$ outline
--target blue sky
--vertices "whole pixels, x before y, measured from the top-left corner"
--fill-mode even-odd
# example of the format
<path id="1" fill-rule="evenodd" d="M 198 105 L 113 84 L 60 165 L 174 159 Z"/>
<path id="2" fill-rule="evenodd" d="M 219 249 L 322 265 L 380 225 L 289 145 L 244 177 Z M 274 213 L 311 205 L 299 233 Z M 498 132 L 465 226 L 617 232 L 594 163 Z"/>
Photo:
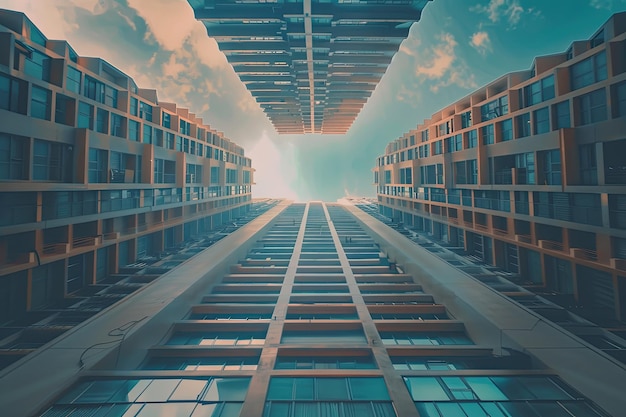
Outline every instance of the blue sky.
<path id="1" fill-rule="evenodd" d="M 200 23 L 194 20 L 191 8 L 185 0 L 0 0 L 0 7 L 25 12 L 49 39 L 67 39 L 79 55 L 102 57 L 135 79 L 139 87 L 157 89 L 159 100 L 174 102 L 203 117 L 204 121 L 244 147 L 256 170 L 253 197 L 284 197 L 304 201 L 313 199 L 333 201 L 346 195 L 374 196 L 371 171 L 376 157 L 384 152 L 386 144 L 402 135 L 445 106 L 505 73 L 530 68 L 534 56 L 563 52 L 573 40 L 586 39 L 615 12 L 626 10 L 626 0 L 435 0 L 428 4 L 419 23 L 414 25 L 375 91 L 350 130 L 344 135 L 278 135 Z"/>

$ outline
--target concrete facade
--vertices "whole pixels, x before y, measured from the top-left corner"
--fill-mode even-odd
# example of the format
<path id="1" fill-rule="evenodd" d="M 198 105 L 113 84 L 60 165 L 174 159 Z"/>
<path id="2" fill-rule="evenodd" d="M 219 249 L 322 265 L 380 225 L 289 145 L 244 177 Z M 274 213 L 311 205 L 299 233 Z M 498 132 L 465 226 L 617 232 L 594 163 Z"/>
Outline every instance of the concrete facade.
<path id="1" fill-rule="evenodd" d="M 32 327 L 56 311 L 79 301 L 84 294 L 126 268 L 157 261 L 163 253 L 247 213 L 251 203 L 252 167 L 242 148 L 206 124 L 190 111 L 173 103 L 159 102 L 156 91 L 139 88 L 131 78 L 100 58 L 79 57 L 67 42 L 46 39 L 24 14 L 0 9 L 0 326 L 0 365 L 4 366 L 29 353 L 58 334 L 64 326 L 42 328 Z"/>
<path id="2" fill-rule="evenodd" d="M 424 8 L 430 0 L 382 1 L 370 2 L 313 1 L 307 0 L 266 2 L 262 1 L 204 0 L 189 0 L 197 19 L 205 24 L 209 36 L 214 38 L 241 79 L 275 127 L 278 133 L 289 134 L 317 133 L 328 134 L 343 134 L 348 130 L 380 80 L 402 40 L 407 37 L 411 24 L 418 21 Z"/>
<path id="3" fill-rule="evenodd" d="M 626 184 L 626 108 L 623 103 L 626 96 L 626 14 L 613 15 L 590 39 L 574 42 L 566 52 L 536 58 L 530 70 L 507 74 L 444 108 L 400 138 L 389 143 L 373 169 L 380 213 L 398 222 L 465 250 L 478 261 L 505 269 L 513 281 L 612 331 L 619 338 L 626 336 Z M 611 341 L 601 347 L 624 361 L 624 340 L 614 345 Z M 594 345 L 603 345 L 605 340 L 593 340 Z"/>
<path id="4" fill-rule="evenodd" d="M 228 237 L 60 338 L 0 374 L 0 405 L 12 416 L 106 415 L 142 417 L 159 415 L 227 417 L 320 416 L 503 416 L 520 417 L 567 415 L 580 416 L 617 416 L 621 410 L 621 383 L 626 375 L 624 368 L 609 356 L 588 347 L 574 337 L 452 267 L 383 224 L 355 208 L 317 202 L 296 205 L 284 201 Z M 43 366 L 51 372 L 31 383 Z"/>

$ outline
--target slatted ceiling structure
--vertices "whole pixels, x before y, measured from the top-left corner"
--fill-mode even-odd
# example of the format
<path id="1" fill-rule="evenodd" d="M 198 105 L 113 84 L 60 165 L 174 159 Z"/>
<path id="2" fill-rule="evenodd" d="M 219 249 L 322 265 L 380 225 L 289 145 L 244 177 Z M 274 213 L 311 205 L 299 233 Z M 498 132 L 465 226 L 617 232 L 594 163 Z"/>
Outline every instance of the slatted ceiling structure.
<path id="1" fill-rule="evenodd" d="M 188 0 L 194 10 L 196 19 L 203 21 L 209 36 L 214 38 L 239 76 L 280 134 L 343 134 L 347 132 L 381 79 L 403 39 L 407 38 L 411 24 L 419 20 L 423 9 L 430 0 L 328 0 L 324 1 L 302 0 L 284 1 Z"/>

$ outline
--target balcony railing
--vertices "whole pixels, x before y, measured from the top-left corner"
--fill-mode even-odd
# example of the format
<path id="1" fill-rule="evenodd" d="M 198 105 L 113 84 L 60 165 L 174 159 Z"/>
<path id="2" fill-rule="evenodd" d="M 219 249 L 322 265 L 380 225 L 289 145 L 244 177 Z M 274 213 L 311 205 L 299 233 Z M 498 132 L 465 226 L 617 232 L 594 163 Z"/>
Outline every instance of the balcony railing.
<path id="1" fill-rule="evenodd" d="M 60 242 L 62 243 L 52 243 L 44 244 L 43 247 L 43 254 L 46 255 L 52 255 L 63 254 L 68 253 L 69 249 L 69 243 L 64 243 Z"/>
<path id="2" fill-rule="evenodd" d="M 72 243 L 72 247 L 75 248 L 82 247 L 93 246 L 97 245 L 101 243 L 101 237 L 97 236 L 98 237 L 85 237 L 77 238 L 73 239 Z"/>
<path id="3" fill-rule="evenodd" d="M 552 241 L 546 240 L 538 240 L 538 244 L 540 248 L 556 251 L 560 251 L 561 253 L 564 249 L 563 243 L 559 242 Z"/>
<path id="4" fill-rule="evenodd" d="M 597 261 L 598 259 L 598 254 L 596 250 L 589 249 L 583 248 L 570 248 L 571 255 L 577 258 L 592 261 Z"/>

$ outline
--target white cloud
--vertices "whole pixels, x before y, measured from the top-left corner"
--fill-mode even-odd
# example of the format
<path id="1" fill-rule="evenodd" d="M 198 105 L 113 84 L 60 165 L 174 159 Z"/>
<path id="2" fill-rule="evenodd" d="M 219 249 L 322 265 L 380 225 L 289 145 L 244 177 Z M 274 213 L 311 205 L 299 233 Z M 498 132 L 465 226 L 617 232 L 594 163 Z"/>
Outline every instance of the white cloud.
<path id="1" fill-rule="evenodd" d="M 597 9 L 605 9 L 610 10 L 616 7 L 622 6 L 626 4 L 626 0 L 591 0 L 590 2 L 590 6 Z"/>
<path id="2" fill-rule="evenodd" d="M 492 50 L 491 41 L 489 35 L 486 31 L 478 31 L 473 34 L 470 39 L 470 45 L 476 49 L 481 55 L 485 55 Z"/>
<path id="3" fill-rule="evenodd" d="M 431 52 L 434 55 L 430 63 L 423 65 L 418 65 L 416 69 L 416 74 L 425 76 L 428 78 L 440 78 L 448 72 L 453 63 L 456 59 L 455 52 L 455 47 L 458 45 L 451 33 L 445 33 L 440 36 L 441 43 L 433 48 Z"/>
<path id="4" fill-rule="evenodd" d="M 530 8 L 526 9 L 521 5 L 519 0 L 490 0 L 488 5 L 476 5 L 470 8 L 470 10 L 480 13 L 486 14 L 491 22 L 496 23 L 502 20 L 506 20 L 508 24 L 514 27 L 519 23 L 524 14 L 528 14 L 536 16 L 541 13 L 537 10 Z M 591 0 L 594 1 L 602 1 L 600 0 Z"/>
<path id="5" fill-rule="evenodd" d="M 128 4 L 130 8 L 134 9 L 139 16 L 144 19 L 151 33 L 162 49 L 169 51 L 173 51 L 183 46 L 184 41 L 189 35 L 193 26 L 196 22 L 191 8 L 187 2 L 183 0 L 128 0 Z"/>
<path id="6" fill-rule="evenodd" d="M 440 88 L 452 85 L 456 85 L 463 88 L 476 88 L 475 78 L 468 66 L 463 61 L 459 60 L 456 54 L 456 48 L 458 44 L 451 33 L 444 33 L 437 37 L 440 41 L 422 55 L 416 58 L 417 61 L 428 62 L 424 64 L 418 64 L 415 69 L 415 73 L 417 77 L 423 80 L 430 80 L 430 91 L 437 92 Z"/>

